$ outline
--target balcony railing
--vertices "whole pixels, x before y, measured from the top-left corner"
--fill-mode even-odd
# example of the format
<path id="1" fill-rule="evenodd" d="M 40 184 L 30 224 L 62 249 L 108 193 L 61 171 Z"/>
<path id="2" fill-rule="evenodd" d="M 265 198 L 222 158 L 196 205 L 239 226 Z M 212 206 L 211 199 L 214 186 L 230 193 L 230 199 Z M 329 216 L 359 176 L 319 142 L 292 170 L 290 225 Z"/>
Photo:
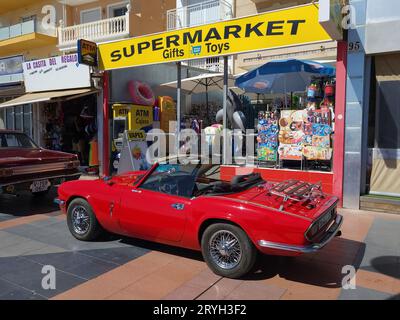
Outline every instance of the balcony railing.
<path id="1" fill-rule="evenodd" d="M 190 60 L 186 62 L 187 65 L 194 68 L 203 69 L 214 72 L 222 73 L 224 69 L 223 59 L 219 57 L 210 57 L 212 58 L 208 58 L 200 59 Z"/>
<path id="2" fill-rule="evenodd" d="M 77 40 L 82 39 L 90 40 L 96 42 L 101 42 L 126 38 L 129 36 L 129 10 L 125 15 L 116 17 L 78 25 L 65 27 L 61 26 L 59 29 L 59 46 L 61 50 L 69 49 L 77 45 Z"/>
<path id="3" fill-rule="evenodd" d="M 0 41 L 9 39 L 17 37 L 28 34 L 35 33 L 35 32 L 51 36 L 56 37 L 56 32 L 55 28 L 46 28 L 40 23 L 34 19 L 25 22 L 5 27 L 0 27 Z"/>
<path id="4" fill-rule="evenodd" d="M 231 4 L 224 0 L 214 0 L 187 6 L 179 8 L 173 9 L 167 11 L 167 30 L 173 30 L 188 27 L 204 24 L 216 22 L 217 21 L 231 19 L 233 16 L 233 12 Z"/>

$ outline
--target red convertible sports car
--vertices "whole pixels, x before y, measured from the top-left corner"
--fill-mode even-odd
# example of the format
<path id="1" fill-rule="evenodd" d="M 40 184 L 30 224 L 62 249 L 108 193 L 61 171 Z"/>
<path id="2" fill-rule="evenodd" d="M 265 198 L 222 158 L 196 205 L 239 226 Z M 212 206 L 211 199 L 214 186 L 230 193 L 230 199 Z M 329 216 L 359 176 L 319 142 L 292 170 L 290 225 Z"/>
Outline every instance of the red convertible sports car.
<path id="1" fill-rule="evenodd" d="M 295 180 L 291 180 L 279 183 L 270 183 L 262 180 L 259 174 L 252 174 L 234 177 L 230 182 L 219 181 L 219 165 L 191 164 L 162 164 L 156 163 L 148 171 L 132 172 L 110 178 L 99 179 L 94 181 L 73 181 L 62 184 L 58 191 L 59 197 L 56 201 L 67 216 L 68 227 L 73 236 L 78 239 L 87 241 L 96 239 L 103 230 L 123 235 L 201 251 L 208 266 L 216 273 L 226 277 L 237 278 L 247 273 L 254 265 L 258 252 L 275 255 L 294 256 L 319 250 L 323 247 L 334 237 L 339 235 L 343 217 L 337 213 L 337 198 L 323 194 L 319 186 Z"/>

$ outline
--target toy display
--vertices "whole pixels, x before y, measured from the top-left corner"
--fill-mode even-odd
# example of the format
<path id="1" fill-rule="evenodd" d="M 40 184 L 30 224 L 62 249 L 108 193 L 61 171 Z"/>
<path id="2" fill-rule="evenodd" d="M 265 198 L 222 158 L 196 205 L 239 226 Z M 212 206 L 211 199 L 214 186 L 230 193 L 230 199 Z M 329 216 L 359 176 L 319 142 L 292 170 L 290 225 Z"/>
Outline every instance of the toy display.
<path id="1" fill-rule="evenodd" d="M 308 111 L 307 114 L 307 124 L 305 124 L 307 137 L 304 141 L 304 148 L 303 153 L 304 157 L 308 160 L 330 160 L 332 156 L 331 141 L 330 135 L 332 134 L 331 119 L 330 111 L 325 108 L 320 109 L 322 110 Z"/>
<path id="2" fill-rule="evenodd" d="M 295 110 L 293 104 L 290 110 L 281 109 L 280 113 L 259 112 L 258 119 L 257 154 L 258 161 L 276 161 L 279 154 L 279 160 L 284 160 L 303 161 L 303 159 L 311 161 L 327 161 L 331 160 L 333 152 L 331 141 L 331 136 L 334 132 L 334 117 L 333 113 L 334 109 L 335 84 L 334 80 L 324 81 L 320 79 L 314 79 L 305 93 L 307 97 L 307 102 L 305 109 Z"/>
<path id="3" fill-rule="evenodd" d="M 302 160 L 302 155 L 301 151 L 303 146 L 303 142 L 305 134 L 303 130 L 304 126 L 304 121 L 306 118 L 306 114 L 305 110 L 281 110 L 281 116 L 279 122 L 280 127 L 279 136 L 280 147 L 279 148 L 279 155 L 281 160 Z"/>
<path id="4" fill-rule="evenodd" d="M 278 134 L 279 130 L 278 123 L 278 116 L 276 112 L 270 112 L 259 112 L 258 117 L 257 155 L 257 159 L 260 161 L 277 161 L 278 139 Z"/>

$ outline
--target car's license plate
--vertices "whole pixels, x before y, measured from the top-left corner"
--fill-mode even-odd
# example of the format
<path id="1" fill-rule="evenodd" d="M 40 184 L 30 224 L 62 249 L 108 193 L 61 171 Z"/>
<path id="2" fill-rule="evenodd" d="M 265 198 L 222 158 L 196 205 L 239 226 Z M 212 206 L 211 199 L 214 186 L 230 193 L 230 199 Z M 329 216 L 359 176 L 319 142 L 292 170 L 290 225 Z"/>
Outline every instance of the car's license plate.
<path id="1" fill-rule="evenodd" d="M 50 184 L 49 180 L 41 180 L 39 181 L 34 181 L 31 186 L 31 190 L 33 193 L 45 191 L 49 188 Z"/>

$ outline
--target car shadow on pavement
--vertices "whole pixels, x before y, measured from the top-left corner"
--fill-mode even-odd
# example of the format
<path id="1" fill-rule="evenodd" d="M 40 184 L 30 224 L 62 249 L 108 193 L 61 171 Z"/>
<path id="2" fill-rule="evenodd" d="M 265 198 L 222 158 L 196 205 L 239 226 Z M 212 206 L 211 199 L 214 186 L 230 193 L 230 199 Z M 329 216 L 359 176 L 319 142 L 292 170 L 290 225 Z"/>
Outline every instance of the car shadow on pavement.
<path id="1" fill-rule="evenodd" d="M 364 256 L 366 245 L 363 243 L 341 238 L 339 239 L 334 239 L 328 246 L 313 254 L 307 254 L 297 257 L 291 257 L 260 255 L 257 263 L 251 272 L 242 279 L 252 281 L 272 279 L 277 276 L 284 279 L 295 282 L 305 284 L 328 288 L 341 288 L 343 279 L 349 272 L 343 270 L 343 266 L 350 266 L 354 267 L 355 271 L 359 268 Z"/>
<path id="2" fill-rule="evenodd" d="M 184 248 L 171 246 L 139 239 L 133 238 L 123 237 L 121 238 L 120 242 L 126 244 L 145 249 L 155 251 L 159 251 L 164 253 L 178 256 L 190 259 L 198 260 L 199 261 L 203 261 L 201 252 Z M 120 236 L 115 236 L 118 237 Z"/>
<path id="3" fill-rule="evenodd" d="M 57 196 L 57 192 L 56 188 L 51 188 L 47 195 L 41 196 L 35 196 L 29 193 L 24 192 L 17 196 L 11 195 L 0 195 L 0 213 L 3 214 L 15 217 L 19 217 L 28 216 L 39 214 L 45 214 L 59 210 L 59 206 L 54 203 L 54 200 Z"/>
<path id="4" fill-rule="evenodd" d="M 371 267 L 378 272 L 385 275 L 389 276 L 393 278 L 400 279 L 400 256 L 380 256 L 382 257 L 377 257 L 371 260 Z"/>

